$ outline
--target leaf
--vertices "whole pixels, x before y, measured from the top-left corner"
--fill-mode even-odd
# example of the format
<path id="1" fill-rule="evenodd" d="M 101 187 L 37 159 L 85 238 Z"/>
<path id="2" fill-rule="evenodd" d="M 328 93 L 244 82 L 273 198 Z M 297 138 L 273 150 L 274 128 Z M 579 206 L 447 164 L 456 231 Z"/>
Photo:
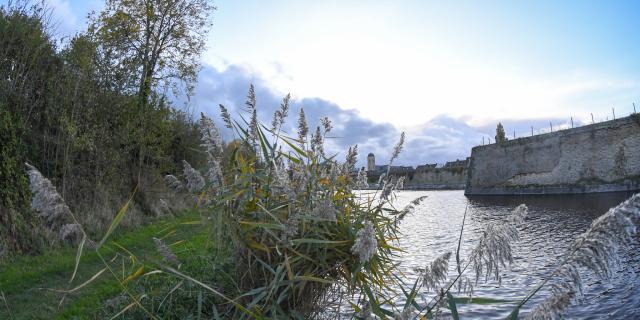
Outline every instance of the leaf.
<path id="1" fill-rule="evenodd" d="M 80 243 L 77 251 L 74 269 L 73 273 L 69 281 L 69 283 L 72 283 L 76 275 L 80 261 L 80 259 L 82 254 L 83 248 L 87 238 L 86 234 L 83 233 L 83 237 Z"/>
<path id="2" fill-rule="evenodd" d="M 130 275 L 126 278 L 123 280 L 122 284 L 125 285 L 129 282 L 134 280 L 144 274 L 144 270 L 145 270 L 144 266 L 139 267 L 134 273 Z"/>
<path id="3" fill-rule="evenodd" d="M 250 311 L 242 305 L 214 289 L 208 285 L 182 273 L 168 266 L 163 266 L 166 270 L 176 275 L 192 282 L 204 288 L 232 304 L 240 310 L 251 316 L 257 319 L 257 315 Z"/>
<path id="4" fill-rule="evenodd" d="M 293 279 L 293 281 L 307 281 L 318 282 L 328 284 L 332 284 L 335 282 L 328 280 L 311 276 L 295 276 Z"/>
<path id="5" fill-rule="evenodd" d="M 300 156 L 307 157 L 307 156 L 306 152 L 305 152 L 295 145 L 293 144 L 283 137 L 282 140 L 300 155 Z"/>
<path id="6" fill-rule="evenodd" d="M 306 238 L 302 238 L 300 239 L 293 239 L 292 242 L 294 244 L 301 244 L 305 243 L 316 244 L 345 244 L 350 242 L 347 240 L 338 241 L 328 240 L 314 239 Z"/>
<path id="7" fill-rule="evenodd" d="M 248 245 L 253 248 L 259 250 L 267 252 L 267 253 L 270 252 L 269 248 L 263 244 L 259 243 L 252 239 L 248 239 Z"/>
<path id="8" fill-rule="evenodd" d="M 450 312 L 451 310 L 451 315 L 454 320 L 459 320 L 459 316 L 456 305 L 455 300 L 450 291 L 447 291 L 447 296 Z"/>
<path id="9" fill-rule="evenodd" d="M 135 194 L 137 190 L 138 186 L 136 186 L 129 199 L 122 208 L 121 208 L 109 227 L 103 238 L 100 242 L 96 247 L 96 251 L 103 245 L 111 234 L 119 224 L 123 218 L 129 206 L 132 201 Z"/>
<path id="10" fill-rule="evenodd" d="M 262 222 L 244 221 L 239 221 L 239 224 L 246 225 L 247 225 L 268 229 L 284 230 L 284 225 L 277 223 L 266 223 Z"/>
<path id="11" fill-rule="evenodd" d="M 70 290 L 64 291 L 60 291 L 62 292 L 71 293 L 76 291 L 82 288 L 90 283 L 96 279 L 103 273 L 107 270 L 107 268 L 103 268 L 88 280 L 83 283 L 80 285 Z"/>
<path id="12" fill-rule="evenodd" d="M 520 305 L 513 310 L 507 318 L 509 320 L 517 320 L 519 315 Z"/>

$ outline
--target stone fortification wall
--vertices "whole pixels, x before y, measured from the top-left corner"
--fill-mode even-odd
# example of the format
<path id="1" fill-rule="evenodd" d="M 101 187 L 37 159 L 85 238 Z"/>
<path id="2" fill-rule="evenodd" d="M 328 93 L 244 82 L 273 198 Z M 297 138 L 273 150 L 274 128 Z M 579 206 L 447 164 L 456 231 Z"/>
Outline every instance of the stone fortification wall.
<path id="1" fill-rule="evenodd" d="M 541 135 L 507 141 L 502 143 L 475 147 L 472 151 L 465 194 L 533 194 L 578 193 L 640 190 L 640 113 L 629 117 Z"/>
<path id="2" fill-rule="evenodd" d="M 460 168 L 434 168 L 416 169 L 412 174 L 408 175 L 405 181 L 405 189 L 463 189 L 465 188 L 467 173 L 467 169 L 459 167 Z"/>

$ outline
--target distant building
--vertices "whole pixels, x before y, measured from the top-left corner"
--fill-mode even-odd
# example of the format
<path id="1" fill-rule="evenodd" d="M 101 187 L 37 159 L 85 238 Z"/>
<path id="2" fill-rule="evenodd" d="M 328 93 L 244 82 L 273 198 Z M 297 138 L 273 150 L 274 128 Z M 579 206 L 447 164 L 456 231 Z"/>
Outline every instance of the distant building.
<path id="1" fill-rule="evenodd" d="M 370 172 L 376 171 L 375 158 L 375 157 L 373 153 L 369 153 L 367 159 L 367 171 L 371 171 Z"/>
<path id="2" fill-rule="evenodd" d="M 416 167 L 416 171 L 421 170 L 431 169 L 435 169 L 437 167 L 437 163 L 433 163 L 435 164 L 430 164 L 420 165 Z"/>
<path id="3" fill-rule="evenodd" d="M 470 158 L 468 158 L 464 160 L 460 160 L 456 159 L 456 161 L 452 161 L 448 162 L 445 163 L 444 168 L 467 168 L 469 164 Z"/>

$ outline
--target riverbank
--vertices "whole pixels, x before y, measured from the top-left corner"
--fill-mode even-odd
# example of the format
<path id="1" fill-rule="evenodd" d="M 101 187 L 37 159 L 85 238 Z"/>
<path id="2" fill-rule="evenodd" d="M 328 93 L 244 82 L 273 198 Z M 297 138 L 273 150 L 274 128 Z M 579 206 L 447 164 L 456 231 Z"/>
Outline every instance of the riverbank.
<path id="1" fill-rule="evenodd" d="M 106 270 L 88 284 L 67 295 L 60 291 L 73 289 L 85 283 L 105 268 L 105 264 L 94 250 L 85 248 L 74 281 L 69 283 L 74 270 L 77 249 L 69 247 L 47 251 L 41 255 L 17 257 L 0 265 L 0 319 L 96 319 L 108 307 L 104 303 L 119 295 L 124 286 L 130 285 L 135 280 L 125 281 L 133 272 L 129 269 L 132 259 L 155 261 L 162 259 L 155 249 L 153 237 L 162 239 L 187 267 L 197 267 L 201 264 L 187 262 L 207 253 L 207 246 L 210 242 L 205 228 L 208 223 L 200 218 L 199 214 L 193 211 L 186 211 L 176 217 L 156 219 L 140 227 L 118 233 L 99 250 L 114 274 Z M 142 275 L 137 281 L 148 281 Z"/>

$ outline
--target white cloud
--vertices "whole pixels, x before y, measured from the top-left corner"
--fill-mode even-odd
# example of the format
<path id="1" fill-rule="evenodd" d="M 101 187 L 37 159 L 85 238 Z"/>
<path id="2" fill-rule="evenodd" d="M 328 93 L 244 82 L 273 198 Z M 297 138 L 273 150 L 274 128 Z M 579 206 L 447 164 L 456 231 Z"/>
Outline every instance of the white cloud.
<path id="1" fill-rule="evenodd" d="M 47 5 L 52 9 L 54 26 L 57 27 L 55 31 L 61 35 L 67 36 L 68 35 L 73 35 L 77 31 L 78 27 L 78 20 L 72 9 L 70 2 L 67 0 L 47 0 Z"/>

